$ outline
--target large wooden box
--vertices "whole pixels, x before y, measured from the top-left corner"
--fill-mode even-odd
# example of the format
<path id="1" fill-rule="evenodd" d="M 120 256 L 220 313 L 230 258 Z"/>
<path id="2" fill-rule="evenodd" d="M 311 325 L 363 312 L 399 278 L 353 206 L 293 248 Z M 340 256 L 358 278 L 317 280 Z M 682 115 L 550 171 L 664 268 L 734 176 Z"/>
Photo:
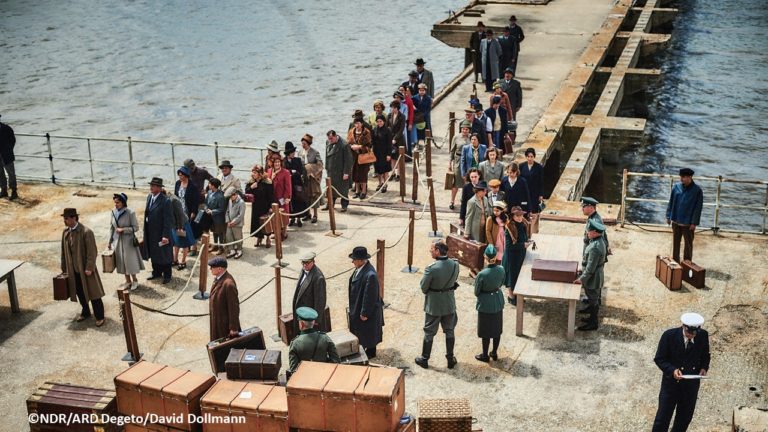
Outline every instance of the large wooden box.
<path id="1" fill-rule="evenodd" d="M 114 391 L 105 389 L 98 389 L 67 384 L 62 384 L 50 382 L 46 382 L 33 393 L 26 401 L 28 414 L 73 415 L 87 415 L 96 414 L 98 422 L 92 423 L 73 423 L 67 426 L 66 422 L 46 423 L 39 421 L 30 424 L 30 431 L 51 431 L 90 432 L 98 430 L 105 432 L 117 432 L 120 428 L 114 423 L 100 423 L 101 416 L 105 414 L 111 416 L 117 415 L 116 395 Z"/>
<path id="2" fill-rule="evenodd" d="M 662 257 L 657 255 L 656 262 L 656 268 L 655 275 L 669 290 L 680 290 L 682 286 L 682 267 L 669 257 Z"/>
<path id="3" fill-rule="evenodd" d="M 263 422 L 269 424 L 272 420 L 267 416 L 259 416 L 259 407 L 271 393 L 273 386 L 245 382 L 242 390 L 233 398 L 229 404 L 229 411 L 231 416 L 243 417 L 246 423 L 232 425 L 232 432 L 248 432 L 265 430 L 261 428 Z M 282 421 L 284 425 L 284 429 L 272 429 L 275 430 L 287 430 L 287 418 Z M 284 413 L 287 417 L 287 406 Z"/>
<path id="4" fill-rule="evenodd" d="M 534 259 L 531 270 L 532 280 L 569 283 L 573 283 L 578 277 L 578 269 L 579 263 L 575 261 L 545 260 L 538 259 Z"/>
<path id="5" fill-rule="evenodd" d="M 187 371 L 166 366 L 166 367 L 140 383 L 139 388 L 142 410 L 145 417 L 152 414 L 159 416 L 164 416 L 167 414 L 164 409 L 163 393 L 163 389 L 187 373 Z"/>
<path id="6" fill-rule="evenodd" d="M 471 240 L 466 239 L 462 236 L 455 234 L 449 234 L 446 239 L 446 243 L 448 247 L 448 257 L 457 259 L 460 264 L 478 272 L 484 267 L 483 254 L 486 244 Z"/>
<path id="7" fill-rule="evenodd" d="M 292 428 L 326 430 L 326 426 L 322 395 L 323 389 L 330 379 L 337 367 L 338 364 L 304 361 L 299 366 L 295 373 L 291 375 L 286 387 L 288 406 L 288 412 L 301 414 L 297 415 L 291 415 L 289 421 Z"/>
<path id="8" fill-rule="evenodd" d="M 682 270 L 682 279 L 686 282 L 695 287 L 700 289 L 705 287 L 705 280 L 706 270 L 702 267 L 696 264 L 689 260 L 684 260 L 680 263 Z"/>
<path id="9" fill-rule="evenodd" d="M 278 386 L 265 386 L 257 384 L 248 384 L 244 390 L 252 391 L 255 395 L 257 386 L 270 389 L 269 393 L 259 405 L 257 414 L 258 418 L 258 429 L 236 429 L 232 432 L 249 432 L 253 431 L 266 432 L 287 432 L 289 429 L 289 413 L 286 388 Z M 236 403 L 237 400 L 232 403 L 233 410 L 240 405 Z M 301 416 L 301 413 L 296 414 Z"/>
<path id="10" fill-rule="evenodd" d="M 242 331 L 240 336 L 235 338 L 222 338 L 212 341 L 207 344 L 207 349 L 210 363 L 213 373 L 225 372 L 225 363 L 231 349 L 266 349 L 262 330 L 258 327 L 252 327 Z"/>
<path id="11" fill-rule="evenodd" d="M 230 403 L 240 395 L 247 383 L 226 380 L 222 380 L 217 382 L 205 393 L 200 402 L 201 406 L 201 413 L 205 417 L 212 420 L 203 424 L 203 432 L 232 432 L 232 424 L 226 423 L 224 419 L 232 419 Z"/>
<path id="12" fill-rule="evenodd" d="M 279 323 L 278 334 L 280 335 L 281 339 L 286 345 L 290 345 L 290 343 L 296 336 L 297 326 L 294 325 L 294 321 L 293 312 L 285 314 L 279 316 Z M 331 322 L 331 318 L 329 306 L 326 306 L 323 312 L 324 318 L 323 326 L 321 328 L 316 321 L 315 326 L 318 330 L 325 332 L 330 332 L 332 329 Z"/>
<path id="13" fill-rule="evenodd" d="M 274 350 L 254 350 L 232 349 L 225 363 L 226 374 L 228 379 L 246 379 L 277 380 L 281 366 L 281 352 Z"/>
<path id="14" fill-rule="evenodd" d="M 472 432 L 472 419 L 469 399 L 429 399 L 418 401 L 418 430 L 421 432 Z"/>
<path id="15" fill-rule="evenodd" d="M 68 300 L 69 296 L 67 282 L 68 276 L 66 273 L 62 273 L 53 278 L 53 296 L 55 301 Z"/>
<path id="16" fill-rule="evenodd" d="M 164 410 L 166 416 L 180 416 L 177 421 L 170 422 L 165 425 L 186 431 L 198 431 L 202 428 L 200 422 L 189 422 L 190 413 L 199 417 L 201 413 L 200 400 L 203 395 L 216 381 L 214 377 L 210 375 L 191 372 L 187 373 L 162 389 Z"/>
<path id="17" fill-rule="evenodd" d="M 395 368 L 369 368 L 365 376 L 355 391 L 356 409 L 356 427 L 358 431 L 375 432 L 390 432 L 397 428 L 405 408 L 405 387 L 403 370 Z"/>
<path id="18" fill-rule="evenodd" d="M 164 369 L 167 366 L 143 361 L 139 361 L 123 372 L 118 375 L 114 378 L 117 400 L 117 409 L 119 413 L 128 416 L 142 416 L 144 413 L 141 400 L 140 384 L 145 380 Z"/>
<path id="19" fill-rule="evenodd" d="M 339 357 L 345 357 L 358 354 L 360 346 L 358 338 L 348 330 L 343 329 L 326 333 L 334 343 Z"/>
<path id="20" fill-rule="evenodd" d="M 338 365 L 330 379 L 323 389 L 323 396 L 326 427 L 327 431 L 339 431 L 337 432 L 357 431 L 364 432 L 356 428 L 355 403 L 354 393 L 367 373 L 369 368 L 365 366 Z"/>

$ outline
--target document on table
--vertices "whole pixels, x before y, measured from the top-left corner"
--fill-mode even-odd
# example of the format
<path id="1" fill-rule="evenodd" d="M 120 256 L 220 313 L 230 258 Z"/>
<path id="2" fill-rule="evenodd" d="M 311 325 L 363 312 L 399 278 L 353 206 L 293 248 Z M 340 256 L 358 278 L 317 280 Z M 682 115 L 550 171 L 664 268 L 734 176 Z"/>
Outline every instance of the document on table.
<path id="1" fill-rule="evenodd" d="M 682 375 L 682 379 L 706 379 L 710 378 L 708 376 L 698 375 Z"/>

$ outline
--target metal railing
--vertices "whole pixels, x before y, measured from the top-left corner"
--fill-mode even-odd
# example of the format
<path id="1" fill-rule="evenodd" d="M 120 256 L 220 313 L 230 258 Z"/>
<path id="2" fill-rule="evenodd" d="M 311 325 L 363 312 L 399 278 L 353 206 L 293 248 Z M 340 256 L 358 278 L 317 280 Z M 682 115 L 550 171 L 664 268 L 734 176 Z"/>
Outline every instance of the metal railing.
<path id="1" fill-rule="evenodd" d="M 203 143 L 171 141 L 136 140 L 131 137 L 121 138 L 85 137 L 60 135 L 16 133 L 17 137 L 41 138 L 41 149 L 35 152 L 34 146 L 31 152 L 14 154 L 21 163 L 26 159 L 48 159 L 49 176 L 19 174 L 20 179 L 42 180 L 54 183 L 97 184 L 123 186 L 136 188 L 138 177 L 148 177 L 157 176 L 157 172 L 150 176 L 137 173 L 138 166 L 170 168 L 171 179 L 176 179 L 176 171 L 190 154 L 177 159 L 178 150 L 182 148 L 211 149 L 214 166 L 218 167 L 220 160 L 220 153 L 247 152 L 258 152 L 258 162 L 264 162 L 265 148 L 224 145 L 217 143 Z M 125 159 L 100 158 L 94 157 L 95 149 L 99 143 L 116 143 L 124 153 Z M 106 179 L 99 175 L 94 168 L 95 163 L 116 166 L 128 166 L 130 170 L 130 183 L 123 181 L 128 176 L 116 175 L 113 171 Z M 161 152 L 156 149 L 149 150 L 146 158 L 137 161 L 136 154 L 144 146 L 165 146 Z M 74 163 L 88 162 L 88 175 L 73 177 L 66 177 L 74 173 L 84 173 L 84 168 L 70 166 Z M 76 157 L 72 155 L 84 150 L 72 148 L 72 144 L 84 147 L 88 157 Z M 70 146 L 54 153 L 54 143 L 65 142 Z M 202 166 L 211 159 L 200 159 L 196 165 Z M 239 172 L 250 172 L 250 165 L 246 163 L 247 169 L 234 169 Z M 29 144 L 20 146 L 17 142 L 17 150 L 29 148 Z M 110 153 L 114 158 L 119 156 L 115 153 Z M 37 172 L 41 172 L 40 167 L 35 166 Z M 199 159 L 199 150 L 194 159 Z M 71 174 L 56 175 L 63 172 Z M 232 156 L 231 160 L 240 160 Z"/>
<path id="2" fill-rule="evenodd" d="M 768 182 L 759 180 L 743 180 L 728 178 L 721 176 L 716 177 L 696 176 L 695 181 L 700 182 L 715 182 L 715 202 L 704 202 L 702 206 L 714 208 L 712 224 L 711 228 L 716 231 L 721 230 L 720 223 L 721 209 L 737 209 L 762 212 L 762 227 L 760 231 L 752 231 L 729 229 L 722 229 L 723 231 L 736 232 L 767 234 L 768 210 Z M 726 183 L 759 186 L 765 187 L 763 206 L 754 205 L 726 204 L 722 203 L 722 186 Z M 679 175 L 631 172 L 624 168 L 622 178 L 621 207 L 621 226 L 624 227 L 627 217 L 627 203 L 638 202 L 644 202 L 667 205 L 669 199 L 629 197 L 627 193 L 629 177 L 649 177 L 669 180 L 669 195 Z M 644 225 L 667 226 L 661 224 L 643 223 Z"/>

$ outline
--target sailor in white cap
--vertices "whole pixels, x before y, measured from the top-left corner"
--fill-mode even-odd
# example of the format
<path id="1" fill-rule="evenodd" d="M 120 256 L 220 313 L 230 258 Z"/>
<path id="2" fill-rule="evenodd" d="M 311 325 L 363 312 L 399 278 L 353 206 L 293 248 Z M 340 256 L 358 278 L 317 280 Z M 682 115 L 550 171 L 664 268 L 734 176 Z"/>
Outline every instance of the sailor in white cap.
<path id="1" fill-rule="evenodd" d="M 672 431 L 686 431 L 692 419 L 696 403 L 701 377 L 706 376 L 709 369 L 710 359 L 710 350 L 707 330 L 700 329 L 705 320 L 700 314 L 689 312 L 681 316 L 682 326 L 665 331 L 661 337 L 654 360 L 657 366 L 662 370 L 663 374 L 659 396 L 659 404 L 653 427 L 653 432 L 667 431 L 674 412 L 675 416 Z"/>

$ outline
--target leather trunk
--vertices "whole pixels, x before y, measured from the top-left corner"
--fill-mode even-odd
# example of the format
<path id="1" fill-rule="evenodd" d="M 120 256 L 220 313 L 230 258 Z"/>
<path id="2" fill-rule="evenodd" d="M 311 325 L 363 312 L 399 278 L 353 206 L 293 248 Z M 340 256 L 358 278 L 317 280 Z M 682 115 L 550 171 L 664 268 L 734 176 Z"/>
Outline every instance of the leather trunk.
<path id="1" fill-rule="evenodd" d="M 360 431 L 373 432 L 389 432 L 395 430 L 398 426 L 405 409 L 405 395 L 404 374 L 402 370 L 388 367 L 376 368 L 370 367 L 354 394 L 356 403 L 355 404 L 356 429 Z"/>
<path id="2" fill-rule="evenodd" d="M 232 339 L 222 338 L 212 341 L 207 344 L 207 349 L 210 363 L 213 373 L 225 372 L 225 363 L 231 349 L 266 349 L 262 330 L 258 327 L 252 327 L 242 331 L 240 336 Z"/>
<path id="3" fill-rule="evenodd" d="M 114 250 L 109 249 L 102 252 L 101 255 L 102 261 L 103 273 L 111 273 L 115 271 L 116 263 L 115 259 Z"/>
<path id="4" fill-rule="evenodd" d="M 421 432 L 442 432 L 446 431 L 457 432 L 472 432 L 472 417 L 469 399 L 424 399 L 417 402 L 419 415 L 418 416 L 418 430 Z"/>
<path id="5" fill-rule="evenodd" d="M 683 271 L 681 266 L 669 257 L 662 257 L 657 255 L 656 264 L 656 276 L 669 290 L 680 290 L 682 286 Z"/>
<path id="6" fill-rule="evenodd" d="M 466 239 L 462 236 L 455 234 L 449 234 L 445 240 L 449 249 L 448 254 L 448 258 L 453 258 L 458 260 L 460 264 L 473 270 L 478 273 L 483 267 L 483 254 L 486 244 L 471 240 Z"/>
<path id="7" fill-rule="evenodd" d="M 297 335 L 295 331 L 294 323 L 293 312 L 285 314 L 279 316 L 279 325 L 278 332 L 285 345 L 290 345 L 290 343 Z M 324 318 L 323 327 L 318 326 L 315 322 L 315 328 L 326 333 L 331 331 L 332 328 L 331 323 L 331 318 L 329 306 L 326 306 L 323 312 Z"/>
<path id="8" fill-rule="evenodd" d="M 66 273 L 62 273 L 53 278 L 53 294 L 54 300 L 58 301 L 63 300 L 69 300 L 69 296 L 67 282 L 68 277 Z"/>
<path id="9" fill-rule="evenodd" d="M 210 417 L 213 421 L 204 425 L 204 432 L 232 432 L 232 425 L 224 423 L 224 420 L 218 421 L 215 419 L 226 419 L 232 417 L 231 409 L 230 405 L 233 400 L 240 396 L 243 389 L 247 384 L 244 382 L 238 382 L 226 380 L 220 380 L 213 385 L 200 400 L 202 415 Z"/>
<path id="10" fill-rule="evenodd" d="M 88 415 L 95 414 L 99 416 L 106 414 L 113 416 L 117 415 L 116 395 L 114 391 L 105 389 L 98 389 L 50 382 L 46 382 L 33 393 L 26 401 L 28 414 L 74 415 Z M 38 422 L 29 424 L 32 431 L 47 431 L 94 432 L 98 431 L 107 432 L 117 432 L 120 428 L 114 423 L 103 424 L 99 423 L 74 423 L 67 426 L 66 423 L 48 424 Z"/>
<path id="11" fill-rule="evenodd" d="M 178 430 L 162 425 L 156 424 L 139 425 L 137 424 L 126 424 L 125 427 L 124 432 L 178 432 Z"/>
<path id="12" fill-rule="evenodd" d="M 543 281 L 569 283 L 573 283 L 578 277 L 578 269 L 579 263 L 575 261 L 547 260 L 534 259 L 531 270 L 532 280 Z"/>
<path id="13" fill-rule="evenodd" d="M 144 381 L 164 369 L 166 366 L 145 361 L 139 361 L 123 372 L 119 374 L 114 378 L 117 400 L 117 411 L 122 414 L 128 416 L 142 416 L 145 411 L 142 407 L 141 394 L 139 386 Z"/>
<path id="14" fill-rule="evenodd" d="M 255 386 L 266 387 L 270 389 L 269 393 L 259 405 L 257 415 L 258 422 L 257 425 L 258 429 L 249 428 L 247 429 L 234 429 L 233 432 L 250 432 L 254 431 L 265 432 L 288 432 L 290 419 L 288 406 L 286 388 L 278 386 L 264 386 L 257 384 L 248 384 L 244 390 L 252 391 L 255 394 L 257 390 Z M 241 406 L 233 401 L 232 406 L 233 410 Z"/>
<path id="15" fill-rule="evenodd" d="M 259 431 L 263 430 L 260 426 L 261 419 L 259 415 L 258 408 L 271 393 L 273 386 L 243 382 L 243 388 L 229 403 L 229 411 L 231 416 L 245 417 L 245 424 L 232 424 L 232 432 L 246 432 Z M 287 430 L 287 421 L 286 426 L 285 430 Z"/>
<path id="16" fill-rule="evenodd" d="M 281 366 L 281 352 L 274 350 L 254 350 L 232 349 L 225 363 L 226 374 L 228 379 L 248 379 L 271 380 L 277 380 Z"/>
<path id="17" fill-rule="evenodd" d="M 365 366 L 351 366 L 342 364 L 337 367 L 330 379 L 323 389 L 323 398 L 326 423 L 326 429 L 329 431 L 348 432 L 363 431 L 358 429 L 356 425 L 356 411 L 354 393 L 367 373 L 369 367 Z"/>
<path id="18" fill-rule="evenodd" d="M 680 264 L 682 268 L 682 279 L 686 282 L 695 287 L 700 289 L 705 287 L 705 280 L 706 270 L 702 267 L 696 264 L 689 260 L 683 260 Z"/>
<path id="19" fill-rule="evenodd" d="M 187 373 L 187 371 L 167 366 L 139 384 L 139 390 L 143 414 L 144 418 L 151 414 L 159 416 L 165 416 L 163 396 L 163 389 Z"/>
<path id="20" fill-rule="evenodd" d="M 201 415 L 200 400 L 203 395 L 216 381 L 214 377 L 210 375 L 193 372 L 188 372 L 172 383 L 164 387 L 162 391 L 163 401 L 163 407 L 165 416 L 181 416 L 180 421 L 168 422 L 167 426 L 186 431 L 200 431 L 202 426 L 200 422 L 189 422 L 189 415 L 193 414 L 197 416 Z"/>
<path id="21" fill-rule="evenodd" d="M 362 366 L 366 366 L 369 364 L 369 360 L 365 351 L 363 347 L 359 346 L 357 353 L 349 356 L 340 358 L 340 363 L 342 364 Z"/>
<path id="22" fill-rule="evenodd" d="M 337 364 L 307 361 L 303 361 L 288 381 L 286 388 L 289 412 L 298 413 L 289 417 L 290 427 L 304 429 L 327 430 L 326 426 L 322 393 L 323 389 L 337 368 Z"/>
<path id="23" fill-rule="evenodd" d="M 358 338 L 348 330 L 343 329 L 326 333 L 334 343 L 339 357 L 346 357 L 358 354 L 360 346 Z"/>

